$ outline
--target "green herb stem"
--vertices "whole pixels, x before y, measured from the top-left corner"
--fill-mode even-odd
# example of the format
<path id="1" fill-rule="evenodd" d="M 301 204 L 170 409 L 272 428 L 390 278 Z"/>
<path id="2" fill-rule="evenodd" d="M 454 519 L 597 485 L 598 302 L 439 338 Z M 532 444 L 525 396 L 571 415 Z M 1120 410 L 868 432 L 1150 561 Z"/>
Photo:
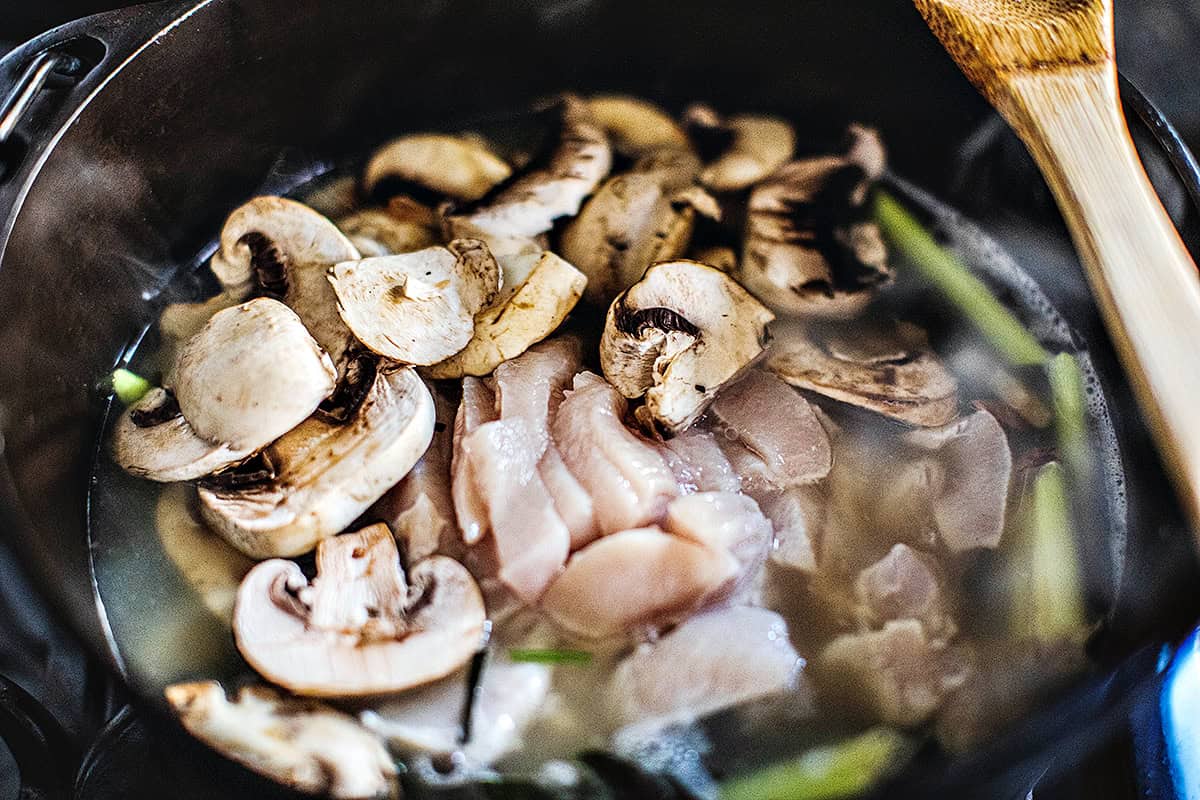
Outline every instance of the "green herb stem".
<path id="1" fill-rule="evenodd" d="M 571 649 L 526 649 L 518 648 L 508 650 L 509 658 L 515 662 L 527 663 L 589 665 L 594 657 L 587 651 Z"/>
<path id="2" fill-rule="evenodd" d="M 123 368 L 115 369 L 111 376 L 112 390 L 123 405 L 131 405 L 141 399 L 154 386 L 151 382 L 133 372 Z"/>

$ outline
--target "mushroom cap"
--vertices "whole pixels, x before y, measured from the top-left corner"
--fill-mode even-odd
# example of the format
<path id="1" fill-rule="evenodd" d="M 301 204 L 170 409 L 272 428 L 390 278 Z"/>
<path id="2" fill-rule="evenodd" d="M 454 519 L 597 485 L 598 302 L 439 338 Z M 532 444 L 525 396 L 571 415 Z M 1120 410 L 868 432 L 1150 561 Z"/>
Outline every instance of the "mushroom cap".
<path id="1" fill-rule="evenodd" d="M 1011 452 L 1004 430 L 989 412 L 981 410 L 942 427 L 910 431 L 905 436 L 906 443 L 921 450 L 934 451 L 943 467 L 943 480 L 931 502 L 933 517 L 942 541 L 952 552 L 961 552 L 978 547 L 997 547 L 1002 538 L 1013 465 Z"/>
<path id="2" fill-rule="evenodd" d="M 338 315 L 332 288 L 325 277 L 326 270 L 334 264 L 359 258 L 358 251 L 330 220 L 303 204 L 280 197 L 263 196 L 252 199 L 231 214 L 222 229 L 219 248 L 210 261 L 211 269 L 228 293 L 244 298 L 257 289 L 262 293 L 280 299 L 295 311 L 313 337 L 340 369 L 346 351 L 355 340 Z"/>
<path id="3" fill-rule="evenodd" d="M 637 97 L 615 94 L 605 94 L 591 97 L 586 101 L 589 109 L 596 120 L 607 132 L 616 150 L 624 155 L 635 158 L 663 149 L 690 149 L 690 143 L 684 130 L 670 115 L 654 104 Z"/>
<path id="4" fill-rule="evenodd" d="M 230 702 L 220 684 L 214 681 L 169 685 L 164 694 L 187 730 L 213 748 L 258 773 L 297 790 L 346 800 L 378 797 L 389 792 L 397 768 L 380 740 L 347 714 L 311 702 L 287 698 L 269 687 L 255 686 L 241 688 L 235 701 Z"/>
<path id="5" fill-rule="evenodd" d="M 958 405 L 957 381 L 928 346 L 924 333 L 914 325 L 902 323 L 886 327 L 857 322 L 817 327 L 791 322 L 773 327 L 775 337 L 765 367 L 794 386 L 843 402 L 858 406 L 913 425 L 928 426 L 944 425 L 956 416 Z"/>
<path id="6" fill-rule="evenodd" d="M 558 139 L 544 166 L 536 167 L 498 188 L 496 196 L 468 215 L 469 222 L 483 233 L 493 236 L 536 236 L 550 230 L 558 218 L 577 214 L 585 198 L 592 193 L 611 167 L 612 155 L 607 136 L 592 114 L 585 102 L 572 95 L 566 95 L 560 101 L 561 123 Z"/>
<path id="7" fill-rule="evenodd" d="M 363 186 L 366 194 L 371 195 L 384 181 L 393 180 L 416 184 L 455 200 L 476 201 L 511 175 L 511 169 L 507 163 L 488 149 L 478 138 L 445 134 L 409 134 L 392 140 L 377 150 L 368 162 L 363 175 Z"/>
<path id="8" fill-rule="evenodd" d="M 411 368 L 390 367 L 378 369 L 363 399 L 348 421 L 339 422 L 320 410 L 264 450 L 263 457 L 273 470 L 271 479 L 244 486 L 204 486 L 200 487 L 201 513 L 207 523 L 241 551 L 255 558 L 298 555 L 309 551 L 319 541 L 341 531 L 406 474 L 426 450 L 433 436 L 434 406 L 429 390 Z"/>
<path id="9" fill-rule="evenodd" d="M 793 127 L 785 121 L 774 117 L 747 114 L 733 116 L 723 120 L 717 118 L 712 120 L 730 140 L 729 147 L 700 173 L 700 182 L 713 191 L 722 192 L 740 191 L 764 179 L 789 160 L 795 149 L 796 139 Z M 688 117 L 695 123 L 701 116 L 693 111 Z"/>
<path id="10" fill-rule="evenodd" d="M 892 273 L 885 244 L 877 224 L 870 219 L 866 207 L 870 186 L 884 170 L 885 156 L 877 134 L 860 126 L 851 126 L 853 140 L 847 155 L 812 158 L 785 164 L 755 187 L 749 198 L 746 238 L 738 279 L 753 293 L 777 312 L 829 318 L 848 318 L 858 314 L 868 305 L 876 289 L 890 281 Z"/>
<path id="11" fill-rule="evenodd" d="M 117 463 L 128 472 L 136 476 L 160 482 L 172 482 L 194 480 L 213 473 L 237 463 L 252 455 L 253 449 L 238 450 L 222 443 L 212 442 L 198 436 L 177 408 L 172 394 L 157 386 L 126 409 L 115 423 L 112 438 L 113 456 Z"/>
<path id="12" fill-rule="evenodd" d="M 336 225 L 348 238 L 363 257 L 383 256 L 420 250 L 438 243 L 437 227 L 433 212 L 408 198 L 399 197 L 390 202 L 388 208 L 368 208 L 359 210 L 337 220 Z"/>
<path id="13" fill-rule="evenodd" d="M 447 359 L 425 370 L 425 374 L 434 379 L 459 378 L 466 375 L 483 376 L 490 374 L 498 365 L 517 356 L 555 331 L 578 302 L 584 291 L 588 279 L 579 270 L 552 252 L 535 249 L 506 256 L 496 255 L 503 272 L 502 290 L 490 304 L 476 315 L 473 336 L 464 348 Z"/>
<path id="14" fill-rule="evenodd" d="M 357 697 L 397 692 L 440 679 L 464 665 L 481 646 L 485 616 L 484 603 L 474 579 L 458 561 L 435 555 L 410 568 L 406 579 L 388 526 L 379 524 L 320 542 L 317 553 L 317 575 L 310 584 L 295 562 L 279 559 L 262 562 L 248 574 L 239 590 L 233 625 L 237 646 L 250 665 L 266 678 L 302 696 Z"/>
<path id="15" fill-rule="evenodd" d="M 610 178 L 585 205 L 580 213 L 563 231 L 561 242 L 564 257 L 586 275 L 588 280 L 585 296 L 593 304 L 606 305 L 620 292 L 638 281 L 652 262 L 677 259 L 686 250 L 691 238 L 696 211 L 689 202 L 691 196 L 669 191 L 664 182 L 664 173 L 635 171 Z"/>
<path id="16" fill-rule="evenodd" d="M 719 389 L 759 356 L 768 340 L 767 326 L 775 316 L 725 273 L 698 262 L 682 260 L 652 264 L 640 281 L 618 296 L 609 309 L 600 348 L 601 365 L 607 379 L 627 398 L 645 397 L 645 409 L 657 428 L 673 433 L 687 428 L 710 404 Z"/>
<path id="17" fill-rule="evenodd" d="M 259 298 L 218 312 L 182 347 L 174 370 L 173 389 L 182 414 L 197 435 L 208 440 L 225 443 L 238 450 L 259 450 L 303 421 L 332 393 L 336 383 L 336 369 L 295 313 L 284 304 L 268 298 Z"/>
<path id="18" fill-rule="evenodd" d="M 359 340 L 372 351 L 401 363 L 427 365 L 442 361 L 463 349 L 475 333 L 475 316 L 494 299 L 501 286 L 501 268 L 482 241 L 461 238 L 444 247 L 437 246 L 405 254 L 378 257 L 336 264 L 328 275 L 338 300 L 338 313 Z"/>

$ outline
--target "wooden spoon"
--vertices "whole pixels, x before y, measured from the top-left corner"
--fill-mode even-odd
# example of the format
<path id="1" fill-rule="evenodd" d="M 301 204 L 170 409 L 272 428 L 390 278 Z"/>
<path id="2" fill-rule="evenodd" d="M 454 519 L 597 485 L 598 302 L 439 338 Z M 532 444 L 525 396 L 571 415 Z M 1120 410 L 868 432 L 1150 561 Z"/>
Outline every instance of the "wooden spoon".
<path id="1" fill-rule="evenodd" d="M 1046 178 L 1069 225 L 1109 331 L 1195 531 L 1200 538 L 1200 282 L 1196 267 L 1162 206 L 1140 162 L 1120 108 L 1114 52 L 1112 0 L 915 0 L 917 8 L 960 67 L 1024 140 Z"/>

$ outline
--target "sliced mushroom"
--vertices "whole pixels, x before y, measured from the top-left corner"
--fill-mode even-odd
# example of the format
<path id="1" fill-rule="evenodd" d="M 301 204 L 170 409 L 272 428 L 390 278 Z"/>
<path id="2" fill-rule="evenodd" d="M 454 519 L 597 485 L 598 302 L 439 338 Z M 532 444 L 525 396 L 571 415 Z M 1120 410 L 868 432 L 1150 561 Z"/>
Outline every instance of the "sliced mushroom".
<path id="1" fill-rule="evenodd" d="M 710 108 L 695 105 L 685 113 L 692 134 L 702 139 L 724 141 L 726 146 L 716 159 L 703 170 L 700 176 L 701 183 L 714 191 L 723 192 L 740 191 L 762 180 L 784 164 L 792 157 L 796 142 L 794 130 L 789 123 L 774 117 L 754 115 L 736 115 L 724 120 Z"/>
<path id="2" fill-rule="evenodd" d="M 425 370 L 431 378 L 458 378 L 466 375 L 487 376 L 500 364 L 519 355 L 554 332 L 563 322 L 582 296 L 588 278 L 570 264 L 552 252 L 535 249 L 515 255 L 496 256 L 503 271 L 502 289 L 491 304 L 475 315 L 473 336 L 464 348 L 447 359 Z"/>
<path id="3" fill-rule="evenodd" d="M 365 168 L 363 182 L 365 193 L 371 195 L 385 182 L 391 181 L 415 185 L 455 200 L 476 201 L 511 175 L 511 169 L 507 163 L 492 152 L 476 137 L 441 134 L 410 134 L 393 140 L 376 151 Z"/>
<path id="4" fill-rule="evenodd" d="M 402 195 L 390 200 L 386 208 L 368 208 L 357 211 L 336 220 L 337 226 L 348 238 L 363 257 L 370 257 L 411 252 L 435 245 L 439 240 L 437 218 L 433 211 L 417 202 Z"/>
<path id="5" fill-rule="evenodd" d="M 697 187 L 686 191 L 671 191 L 664 182 L 671 172 L 651 171 L 633 171 L 609 179 L 589 201 L 563 232 L 561 244 L 564 257 L 588 277 L 586 299 L 595 305 L 607 305 L 619 293 L 638 281 L 651 263 L 679 258 L 687 248 L 691 238 L 697 205 L 711 213 L 716 202 Z"/>
<path id="6" fill-rule="evenodd" d="M 738 573 L 741 565 L 728 550 L 716 549 L 665 533 L 657 526 L 623 531 L 602 537 L 573 555 L 562 574 L 552 583 L 541 600 L 542 607 L 548 616 L 563 629 L 581 637 L 599 639 L 631 633 L 637 628 L 657 627 L 686 617 L 702 606 L 706 598 L 726 587 Z"/>
<path id="7" fill-rule="evenodd" d="M 871 220 L 867 203 L 870 187 L 883 171 L 883 148 L 876 133 L 860 126 L 850 126 L 854 141 L 847 155 L 807 159 L 784 165 L 756 187 L 749 199 L 745 243 L 739 277 L 744 286 L 777 312 L 811 316 L 843 318 L 858 315 L 869 303 L 877 289 L 891 280 L 888 252 L 877 224 Z"/>
<path id="8" fill-rule="evenodd" d="M 323 177 L 317 181 L 315 186 L 304 193 L 298 198 L 300 202 L 321 214 L 332 219 L 349 215 L 359 206 L 358 179 L 352 175 L 343 175 L 330 179 Z"/>
<path id="9" fill-rule="evenodd" d="M 331 269 L 329 277 L 338 300 L 338 311 L 346 325 L 364 345 L 375 353 L 402 363 L 424 365 L 438 363 L 463 349 L 475 334 L 475 316 L 493 301 L 501 286 L 500 268 L 483 241 L 459 238 L 444 247 L 436 246 L 410 253 L 339 263 Z"/>
<path id="10" fill-rule="evenodd" d="M 932 514 L 941 540 L 951 551 L 959 552 L 978 547 L 997 547 L 1002 537 L 1012 469 L 1012 455 L 1004 430 L 989 412 L 981 410 L 941 428 L 911 431 L 904 437 L 908 444 L 922 450 L 935 452 L 941 465 L 943 479 L 932 498 Z"/>
<path id="11" fill-rule="evenodd" d="M 732 248 L 719 245 L 714 245 L 696 249 L 693 255 L 693 260 L 701 262 L 732 275 L 737 274 L 738 264 L 738 255 Z"/>
<path id="12" fill-rule="evenodd" d="M 587 100 L 587 105 L 598 123 L 607 131 L 617 152 L 632 158 L 637 158 L 658 150 L 687 150 L 690 145 L 686 134 L 680 125 L 662 109 L 647 101 L 632 96 L 611 94 L 593 96 Z"/>
<path id="13" fill-rule="evenodd" d="M 362 397 L 347 407 L 318 412 L 262 451 L 266 469 L 256 475 L 239 475 L 236 471 L 200 489 L 201 511 L 206 522 L 242 552 L 256 558 L 299 555 L 308 551 L 320 540 L 338 533 L 407 473 L 428 447 L 433 434 L 434 410 L 431 394 L 412 368 L 380 367 L 360 358 L 361 377 L 352 386 Z"/>
<path id="14" fill-rule="evenodd" d="M 929 346 L 923 331 L 908 323 L 870 323 L 861 321 L 852 323 L 809 327 L 796 321 L 773 326 L 774 341 L 765 367 L 794 386 L 843 402 L 858 406 L 913 425 L 938 426 L 953 420 L 958 408 L 957 382 Z"/>
<path id="15" fill-rule="evenodd" d="M 229 216 L 221 232 L 220 247 L 210 261 L 211 269 L 227 292 L 243 299 L 251 294 L 260 294 L 281 300 L 295 311 L 311 334 L 340 369 L 344 366 L 344 354 L 354 346 L 354 338 L 337 314 L 335 297 L 324 273 L 334 264 L 359 258 L 358 251 L 330 220 L 302 204 L 280 197 L 264 196 L 255 198 L 237 209 Z"/>
<path id="16" fill-rule="evenodd" d="M 775 316 L 723 272 L 696 262 L 678 261 L 653 264 L 638 283 L 617 297 L 609 309 L 600 348 L 601 364 L 607 379 L 627 398 L 645 397 L 645 405 L 639 412 L 641 421 L 671 434 L 685 429 L 704 411 L 719 389 L 759 356 L 768 340 L 767 326 Z"/>
<path id="17" fill-rule="evenodd" d="M 611 168 L 611 151 L 606 134 L 593 116 L 585 102 L 572 95 L 565 95 L 560 102 L 560 130 L 544 166 L 536 166 L 498 189 L 497 195 L 467 215 L 470 224 L 487 235 L 532 237 L 549 231 L 557 218 L 575 215 L 586 197 L 593 191 Z"/>
<path id="18" fill-rule="evenodd" d="M 313 702 L 287 698 L 278 691 L 260 686 L 242 688 L 232 703 L 218 682 L 205 681 L 172 685 L 165 690 L 166 698 L 188 731 L 222 753 L 258 773 L 299 791 L 355 800 L 386 795 L 391 790 L 396 768 L 382 742 L 350 716 Z"/>
<path id="19" fill-rule="evenodd" d="M 173 374 L 173 390 L 181 412 L 198 436 L 240 450 L 258 450 L 305 420 L 335 388 L 336 369 L 292 309 L 270 298 L 259 298 L 216 313 L 198 334 L 191 338 L 181 350 Z"/>
<path id="20" fill-rule="evenodd" d="M 468 661 L 481 645 L 485 614 L 479 587 L 460 563 L 442 556 L 434 556 L 411 566 L 406 575 L 401 566 L 393 537 L 385 524 L 375 524 L 357 532 L 327 539 L 317 545 L 316 575 L 310 583 L 297 564 L 280 558 L 261 563 L 248 574 L 239 590 L 233 625 L 237 646 L 250 665 L 264 677 L 302 696 L 357 697 L 396 692 L 429 683 L 452 673 Z"/>
<path id="21" fill-rule="evenodd" d="M 113 456 L 117 463 L 132 475 L 160 482 L 173 482 L 197 479 L 238 463 L 252 455 L 254 448 L 238 450 L 222 443 L 211 442 L 198 436 L 180 412 L 173 394 L 157 386 L 137 402 L 127 408 L 115 424 L 112 438 Z"/>

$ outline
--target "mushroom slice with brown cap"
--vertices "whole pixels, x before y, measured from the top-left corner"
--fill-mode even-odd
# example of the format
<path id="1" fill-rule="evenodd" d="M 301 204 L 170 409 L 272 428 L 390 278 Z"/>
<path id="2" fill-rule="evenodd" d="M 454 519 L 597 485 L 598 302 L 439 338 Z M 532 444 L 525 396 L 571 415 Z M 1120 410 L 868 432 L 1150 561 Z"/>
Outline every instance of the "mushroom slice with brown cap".
<path id="1" fill-rule="evenodd" d="M 921 450 L 934 451 L 943 466 L 943 480 L 931 499 L 932 515 L 942 542 L 954 553 L 980 547 L 997 547 L 1002 537 L 1012 469 L 1012 455 L 1004 430 L 989 412 L 981 410 L 941 428 L 911 431 L 905 435 L 905 442 Z"/>
<path id="2" fill-rule="evenodd" d="M 929 427 L 943 425 L 955 417 L 958 406 L 957 381 L 928 346 L 924 332 L 908 323 L 872 323 L 858 321 L 818 326 L 791 322 L 773 327 L 774 340 L 765 367 L 792 385 L 843 402 L 861 407 L 910 424 Z"/>
<path id="3" fill-rule="evenodd" d="M 317 549 L 315 578 L 310 583 L 296 563 L 280 559 L 263 562 L 250 571 L 239 589 L 233 625 L 237 646 L 250 665 L 264 677 L 302 696 L 357 697 L 399 692 L 447 676 L 468 661 L 481 645 L 485 616 L 483 601 L 476 583 L 462 564 L 442 556 L 432 556 L 403 571 L 391 531 L 382 523 L 322 541 Z"/>
<path id="4" fill-rule="evenodd" d="M 718 192 L 740 191 L 762 180 L 784 164 L 792 157 L 796 145 L 795 132 L 790 124 L 778 118 L 758 115 L 736 115 L 723 120 L 713 109 L 702 106 L 693 106 L 685 114 L 690 129 L 696 138 L 725 141 L 726 145 L 720 154 L 700 173 L 700 182 L 709 189 Z"/>
<path id="5" fill-rule="evenodd" d="M 550 230 L 558 218 L 575 215 L 586 197 L 591 194 L 610 169 L 612 156 L 607 136 L 583 100 L 567 94 L 559 102 L 560 127 L 544 165 L 533 168 L 497 189 L 496 195 L 490 199 L 485 198 L 483 205 L 467 214 L 468 222 L 489 236 L 536 236 Z"/>
<path id="6" fill-rule="evenodd" d="M 768 306 L 781 313 L 838 318 L 851 317 L 864 310 L 878 288 L 892 280 L 887 250 L 877 224 L 871 220 L 867 203 L 870 187 L 883 171 L 884 151 L 876 133 L 860 126 L 851 126 L 852 145 L 846 156 L 831 156 L 801 160 L 785 165 L 753 189 L 749 201 L 744 251 L 738 279 Z"/>
<path id="7" fill-rule="evenodd" d="M 507 163 L 488 149 L 478 138 L 445 134 L 409 134 L 390 141 L 375 152 L 364 170 L 363 187 L 367 195 L 373 194 L 377 188 L 390 181 L 416 185 L 426 190 L 460 201 L 473 201 L 485 196 L 487 192 L 510 176 L 512 170 Z"/>
<path id="8" fill-rule="evenodd" d="M 690 243 L 697 206 L 705 213 L 719 212 L 714 200 L 697 187 L 683 191 L 671 191 L 664 182 L 670 172 L 635 171 L 609 178 L 563 231 L 561 243 L 563 256 L 587 276 L 586 300 L 597 305 L 606 305 L 619 293 L 636 282 L 651 263 L 676 259 L 682 255 Z"/>
<path id="9" fill-rule="evenodd" d="M 767 326 L 775 316 L 726 274 L 697 262 L 677 261 L 652 264 L 640 281 L 618 296 L 609 308 L 600 347 L 601 364 L 606 377 L 626 398 L 646 397 L 638 418 L 658 429 L 672 434 L 688 427 L 706 409 L 720 387 L 732 379 L 761 354 L 769 338 Z"/>
<path id="10" fill-rule="evenodd" d="M 302 204 L 281 197 L 263 196 L 253 199 L 234 211 L 226 221 L 221 233 L 220 247 L 210 261 L 211 269 L 227 292 L 243 297 L 258 293 L 281 300 L 295 311 L 311 334 L 340 369 L 344 366 L 344 354 L 354 346 L 354 338 L 337 314 L 336 299 L 324 274 L 332 264 L 359 259 L 358 251 L 330 220 Z"/>
<path id="11" fill-rule="evenodd" d="M 233 760 L 292 789 L 353 800 L 384 796 L 390 792 L 397 768 L 381 741 L 349 715 L 310 701 L 288 698 L 270 687 L 256 686 L 242 688 L 232 702 L 215 680 L 171 685 L 165 691 L 166 698 L 190 733 Z"/>
<path id="12" fill-rule="evenodd" d="M 253 454 L 253 448 L 240 450 L 199 437 L 179 411 L 174 395 L 157 386 L 126 410 L 115 423 L 112 442 L 114 460 L 126 471 L 136 476 L 160 482 L 172 482 L 194 480 L 241 462 Z"/>
<path id="13" fill-rule="evenodd" d="M 267 298 L 259 298 L 216 313 L 198 334 L 192 337 L 181 350 L 173 374 L 173 390 L 181 412 L 197 435 L 210 441 L 226 443 L 233 449 L 254 451 L 270 443 L 306 419 L 335 388 L 337 374 L 331 361 L 309 334 L 299 317 L 283 303 Z"/>
<path id="14" fill-rule="evenodd" d="M 436 246 L 413 252 L 340 263 L 331 268 L 329 278 L 337 297 L 339 315 L 358 339 L 373 352 L 401 363 L 424 365 L 438 363 L 463 349 L 475 333 L 475 315 L 492 302 L 500 288 L 501 276 L 498 264 L 482 241 L 471 239 L 457 239 L 444 246 Z"/>
<path id="15" fill-rule="evenodd" d="M 659 107 L 645 100 L 627 95 L 608 94 L 594 96 L 585 101 L 596 120 L 607 132 L 616 150 L 634 159 L 661 149 L 686 150 L 691 147 L 686 133 L 674 119 Z"/>
<path id="16" fill-rule="evenodd" d="M 368 208 L 359 210 L 336 220 L 336 225 L 348 238 L 363 257 L 369 257 L 411 252 L 435 245 L 439 242 L 437 217 L 432 210 L 407 197 L 399 196 L 390 200 L 386 208 Z"/>
<path id="17" fill-rule="evenodd" d="M 337 534 L 408 473 L 430 444 L 434 425 L 434 406 L 429 390 L 411 368 L 392 366 L 376 367 L 371 359 L 358 359 L 349 374 L 363 372 L 347 393 L 361 396 L 343 408 L 320 410 L 261 452 L 266 474 L 253 476 L 226 474 L 200 489 L 201 512 L 206 522 L 238 549 L 252 557 L 295 556 L 309 551 L 318 541 Z"/>
<path id="18" fill-rule="evenodd" d="M 473 336 L 462 350 L 424 371 L 429 377 L 439 379 L 488 375 L 500 364 L 519 355 L 554 332 L 562 323 L 583 294 L 587 279 L 580 271 L 554 253 L 533 246 L 523 252 L 496 257 L 503 272 L 502 289 L 491 303 L 475 316 Z"/>

